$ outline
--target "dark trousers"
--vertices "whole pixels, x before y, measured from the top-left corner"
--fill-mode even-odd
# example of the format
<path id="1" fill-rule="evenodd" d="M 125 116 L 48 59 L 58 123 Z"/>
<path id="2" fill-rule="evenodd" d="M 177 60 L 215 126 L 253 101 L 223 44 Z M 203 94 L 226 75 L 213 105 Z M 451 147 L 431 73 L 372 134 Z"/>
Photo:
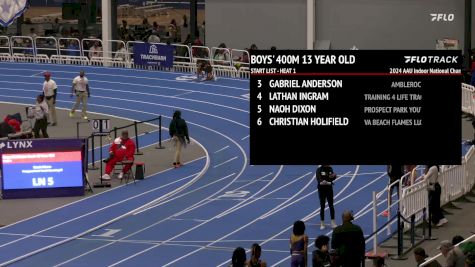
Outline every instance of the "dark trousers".
<path id="1" fill-rule="evenodd" d="M 47 124 L 48 126 L 47 118 L 42 118 L 44 119 L 37 119 L 36 121 L 33 129 L 34 135 L 35 138 L 39 138 L 39 131 L 41 130 L 44 139 L 49 137 L 47 133 Z"/>
<path id="2" fill-rule="evenodd" d="M 327 200 L 330 211 L 331 219 L 334 220 L 335 218 L 335 212 L 333 202 L 334 202 L 333 195 L 333 186 L 329 185 L 324 185 L 322 186 L 318 186 L 319 197 L 321 210 L 320 211 L 320 215 L 321 221 L 324 221 L 325 205 L 325 200 L 326 202 Z"/>
<path id="3" fill-rule="evenodd" d="M 435 190 L 433 191 L 429 191 L 429 210 L 431 213 L 431 219 L 432 223 L 436 224 L 443 218 L 444 218 L 440 204 L 441 188 L 438 182 L 435 185 Z"/>
<path id="4" fill-rule="evenodd" d="M 389 200 L 389 204 L 393 203 L 392 202 L 392 200 L 393 190 L 396 189 L 397 197 L 399 200 L 399 182 L 390 187 L 389 192 L 390 192 L 388 202 Z M 391 183 L 395 182 L 395 180 L 391 179 L 390 182 Z"/>

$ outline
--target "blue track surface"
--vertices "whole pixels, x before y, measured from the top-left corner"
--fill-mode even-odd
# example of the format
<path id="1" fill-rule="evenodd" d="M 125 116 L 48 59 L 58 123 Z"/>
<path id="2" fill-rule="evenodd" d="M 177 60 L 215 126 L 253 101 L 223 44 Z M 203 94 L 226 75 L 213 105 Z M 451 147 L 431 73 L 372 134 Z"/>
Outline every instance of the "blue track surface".
<path id="1" fill-rule="evenodd" d="M 241 246 L 247 249 L 256 241 L 263 246 L 263 258 L 269 265 L 289 266 L 289 238 L 294 220 L 304 219 L 307 225 L 307 234 L 312 242 L 319 234 L 331 234 L 329 226 L 324 232 L 319 230 L 319 206 L 314 175 L 316 166 L 249 166 L 249 102 L 245 95 L 249 93 L 249 81 L 225 79 L 210 83 L 175 80 L 182 74 L 121 69 L 12 63 L 0 63 L 0 101 L 29 104 L 34 103 L 34 97 L 41 89 L 41 72 L 48 69 L 59 86 L 57 106 L 69 109 L 72 105 L 69 93 L 71 82 L 80 69 L 84 69 L 90 81 L 91 95 L 87 110 L 137 120 L 147 120 L 159 115 L 164 115 L 163 125 L 167 126 L 174 109 L 180 109 L 189 124 L 191 137 L 205 148 L 208 156 L 187 164 L 182 168 L 155 174 L 133 186 L 124 186 L 86 199 L 42 215 L 0 229 L 0 265 L 20 257 L 12 266 L 228 266 L 234 247 Z M 358 216 L 356 223 L 363 227 L 366 236 L 372 233 L 372 213 L 368 212 L 372 191 L 381 191 L 387 184 L 384 166 L 333 166 L 340 177 L 334 186 L 337 220 L 344 209 L 353 210 Z M 150 145 L 154 141 L 149 134 L 140 139 L 141 146 Z M 371 243 L 367 243 L 367 250 L 371 249 Z M 386 219 L 378 220 L 381 226 Z M 387 237 L 383 232 L 381 238 Z"/>

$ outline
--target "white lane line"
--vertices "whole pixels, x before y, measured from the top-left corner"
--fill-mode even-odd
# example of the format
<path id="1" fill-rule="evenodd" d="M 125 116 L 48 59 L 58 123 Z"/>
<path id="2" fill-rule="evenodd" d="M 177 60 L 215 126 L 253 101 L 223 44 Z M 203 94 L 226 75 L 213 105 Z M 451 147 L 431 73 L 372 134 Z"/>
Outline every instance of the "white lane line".
<path id="1" fill-rule="evenodd" d="M 137 195 L 124 199 L 113 204 L 108 205 L 96 210 L 86 213 L 82 215 L 54 225 L 52 226 L 36 232 L 31 235 L 37 235 L 60 226 L 66 224 L 93 214 L 107 209 L 115 206 L 119 204 L 124 203 L 130 200 L 147 194 L 168 186 L 179 182 L 183 180 L 189 179 L 198 174 L 199 173 L 196 173 L 180 179 L 179 179 L 169 183 L 149 190 Z M 0 248 L 17 242 L 27 238 L 28 237 L 26 237 L 11 241 L 7 243 L 0 245 Z"/>
<path id="2" fill-rule="evenodd" d="M 144 76 L 134 76 L 120 75 L 121 77 L 136 78 L 140 80 L 150 80 L 165 81 L 169 81 L 177 83 L 189 83 L 195 85 L 199 85 L 200 83 L 184 81 L 183 80 L 169 79 L 159 78 Z M 207 87 L 213 87 L 226 88 L 233 89 L 241 91 L 248 91 L 250 90 L 241 87 L 237 87 L 217 84 L 207 83 L 206 84 Z M 90 72 L 85 75 L 92 76 L 96 75 L 99 76 L 114 76 L 114 74 L 110 74 L 93 72 Z M 0 68 L 1 69 L 11 71 L 20 71 L 24 70 L 31 71 L 39 71 L 36 69 L 30 69 L 8 68 Z M 63 71 L 55 70 L 54 73 L 70 73 L 75 75 L 79 72 Z M 2 76 L 15 76 L 26 77 L 28 76 L 22 75 L 3 74 Z M 122 69 L 128 72 L 135 71 L 140 71 L 135 69 Z M 94 66 L 81 66 L 81 71 L 84 67 L 91 68 Z M 78 67 L 73 65 L 68 65 L 68 67 Z M 96 67 L 103 70 L 105 67 Z M 64 65 L 55 65 L 59 66 L 64 67 Z M 54 79 L 60 79 L 58 76 Z M 54 64 L 49 63 L 48 66 Z M 220 79 L 224 79 L 224 77 L 220 77 Z M 60 78 L 62 79 L 66 79 L 68 78 Z M 123 70 L 119 68 L 118 70 Z M 6 62 L 1 62 L 4 63 Z"/>
<path id="3" fill-rule="evenodd" d="M 230 141 L 238 147 L 243 155 L 245 160 L 244 159 L 243 165 L 240 171 L 236 177 L 235 180 L 239 178 L 242 174 L 244 172 L 245 168 L 247 165 L 247 160 L 248 160 L 244 150 L 240 145 L 228 136 L 210 128 L 194 123 L 190 122 L 190 124 L 200 127 L 215 133 L 224 137 Z M 104 105 L 90 104 L 92 106 L 97 106 L 105 108 L 112 108 L 129 111 L 134 112 L 138 112 L 138 111 L 125 108 L 121 108 L 108 106 Z M 143 114 L 148 114 L 157 115 L 157 114 L 141 111 L 143 112 L 139 112 Z M 24 97 L 12 97 L 15 98 L 30 99 L 32 98 Z M 60 101 L 63 102 L 67 103 L 71 103 L 73 102 L 67 101 Z M 10 97 L 11 99 L 11 96 L 3 96 L 6 97 Z M 30 253 L 26 255 L 33 255 Z M 39 253 L 35 251 L 34 253 Z M 154 205 L 156 204 L 152 204 L 152 206 Z M 247 127 L 248 129 L 248 126 L 244 126 Z M 209 157 L 206 158 L 209 159 Z M 50 247 L 46 248 L 47 249 Z"/>
<path id="4" fill-rule="evenodd" d="M 189 230 L 184 231 L 177 235 L 169 239 L 164 241 L 161 243 L 142 251 L 134 254 L 110 265 L 109 264 L 110 267 L 115 266 L 146 252 L 157 247 L 167 243 L 196 229 L 208 223 L 213 220 L 219 218 L 216 216 L 210 219 L 209 219 L 204 222 L 193 227 L 188 229 Z M 270 194 L 271 194 L 283 188 L 304 178 L 310 174 L 312 173 L 308 173 L 304 175 L 303 175 L 288 183 L 278 188 L 269 193 Z M 279 175 L 279 173 L 275 175 Z M 228 234 L 226 237 L 229 236 Z M 214 242 L 215 243 L 218 241 Z"/>
<path id="5" fill-rule="evenodd" d="M 221 163 L 217 164 L 214 166 L 212 167 L 215 168 L 216 168 L 232 161 L 238 158 L 237 156 L 235 157 L 234 157 Z"/>
<path id="6" fill-rule="evenodd" d="M 23 255 L 8 261 L 0 264 L 0 266 L 3 264 L 5 265 L 13 263 L 28 257 L 55 247 L 71 241 L 76 239 L 100 228 L 110 224 L 127 216 L 136 212 L 147 205 L 144 206 L 104 223 L 72 237 L 66 240 L 61 241 Z M 210 162 L 208 151 L 198 142 L 197 144 L 202 147 L 206 154 L 206 161 L 205 166 L 201 172 L 196 177 L 186 184 L 181 187 L 169 192 L 153 201 L 148 204 L 152 206 L 159 202 L 184 190 L 203 176 L 206 170 L 208 170 Z M 199 127 L 222 136 L 230 141 L 238 147 L 243 155 L 245 161 L 244 161 L 240 171 L 235 179 L 238 179 L 244 171 L 247 164 L 247 157 L 243 148 L 235 141 L 228 136 L 222 133 L 215 130 L 199 124 L 191 122 L 189 124 Z M 96 106 L 104 108 L 124 110 L 127 111 L 157 116 L 160 114 L 150 113 L 152 112 L 139 111 L 125 108 L 108 106 L 106 105 L 90 104 L 90 106 Z M 27 99 L 31 100 L 31 97 L 20 97 L 0 95 L 3 97 L 10 98 L 23 99 Z M 58 101 L 60 102 L 69 103 L 73 103 L 70 101 Z M 164 117 L 171 119 L 166 116 L 161 116 Z"/>
<path id="7" fill-rule="evenodd" d="M 231 232 L 212 242 L 207 245 L 210 246 L 238 232 L 259 220 L 259 218 L 256 218 L 243 226 Z M 203 249 L 197 249 L 178 258 L 162 266 L 163 267 L 169 266 L 181 260 L 202 250 Z M 295 179 L 287 184 L 280 187 L 270 192 L 263 196 L 262 197 L 272 194 L 281 189 L 286 187 L 291 184 L 302 179 L 311 174 L 311 172 L 310 172 L 306 174 L 296 179 Z M 247 203 L 239 208 L 241 208 L 250 204 L 253 202 L 257 201 L 257 199 Z M 189 231 L 193 229 L 191 229 L 177 236 L 178 237 Z M 198 225 L 193 228 L 197 228 L 201 225 Z M 228 213 L 229 215 L 229 212 L 224 212 L 221 214 Z M 175 239 L 176 237 L 172 238 Z"/>
<path id="8" fill-rule="evenodd" d="M 45 72 L 38 72 L 40 73 L 36 73 L 32 75 L 29 76 L 31 77 L 35 77 L 44 73 Z M 21 77 L 25 77 L 27 76 L 21 75 Z"/>
<path id="9" fill-rule="evenodd" d="M 334 198 L 336 199 L 339 195 L 343 193 L 346 189 L 353 181 L 354 180 L 359 169 L 359 165 L 357 165 L 355 171 L 355 172 L 350 180 L 346 185 L 345 187 L 340 190 Z M 269 242 L 281 234 L 289 230 L 293 226 L 290 226 L 277 234 L 268 239 L 261 243 L 261 246 Z M 293 202 L 291 203 L 294 204 L 299 202 L 303 199 L 311 195 L 316 194 L 314 193 L 318 191 L 316 189 L 315 191 L 308 194 L 300 198 Z M 223 262 L 216 267 L 219 267 L 225 265 L 230 261 L 228 260 L 224 262 Z M 334 204 L 336 205 L 336 203 L 340 203 L 338 201 Z M 321 209 L 319 208 L 316 210 L 318 211 Z M 309 214 L 311 215 L 314 213 L 313 212 Z M 303 220 L 305 221 L 306 216 Z M 257 220 L 259 219 L 261 218 L 257 218 Z M 325 208 L 328 209 L 328 208 L 329 207 Z"/>
<path id="10" fill-rule="evenodd" d="M 337 201 L 335 204 L 338 204 L 343 201 L 361 191 L 365 188 L 369 186 L 385 176 L 386 175 L 385 173 L 381 175 L 367 184 L 353 192 L 352 193 Z M 284 261 L 288 259 L 290 257 L 287 257 L 278 262 L 271 266 L 278 266 Z M 273 236 L 275 237 L 289 230 L 292 226 L 289 227 L 283 231 L 282 231 L 278 234 Z M 327 208 L 325 210 L 329 208 L 327 206 Z"/>
<path id="11" fill-rule="evenodd" d="M 218 153 L 230 147 L 228 146 L 230 145 L 228 145 L 224 147 L 214 152 L 214 153 Z"/>
<path id="12" fill-rule="evenodd" d="M 190 209 L 194 209 L 196 207 L 200 207 L 205 205 L 213 201 L 213 199 L 219 199 L 217 198 L 211 198 L 211 196 L 204 200 L 206 200 L 207 201 L 202 201 L 202 203 L 197 204 L 193 205 L 190 207 L 185 209 L 181 212 L 176 215 L 176 216 L 180 216 L 190 211 Z M 248 182 L 248 183 L 237 188 L 232 191 L 236 191 L 246 187 L 254 183 L 266 178 L 271 175 L 275 173 L 271 172 L 252 181 Z M 275 176 L 273 177 L 277 177 L 280 172 L 277 172 L 279 173 Z M 214 194 L 213 197 L 217 195 L 218 194 Z M 274 181 L 272 180 L 274 179 L 270 180 L 268 181 Z"/>
<path id="13" fill-rule="evenodd" d="M 66 264 L 82 257 L 99 250 L 114 244 L 120 240 L 124 240 L 127 238 L 132 236 L 149 229 L 157 225 L 174 217 L 175 215 L 174 213 L 173 215 L 158 221 L 146 227 L 142 228 L 139 230 L 125 236 L 119 239 L 115 242 L 112 242 L 96 248 L 88 251 L 77 256 L 69 259 L 54 266 L 57 267 Z M 223 180 L 232 176 L 236 174 L 234 173 L 233 173 L 219 179 L 217 180 Z M 186 195 L 187 194 L 182 194 L 182 196 Z"/>
<path id="14" fill-rule="evenodd" d="M 183 89 L 179 88 L 162 86 L 154 85 L 149 85 L 130 83 L 123 83 L 115 82 L 100 80 L 88 80 L 91 82 L 104 83 L 115 84 L 119 83 L 120 84 L 126 84 L 126 85 L 143 87 L 152 88 L 156 88 L 169 90 L 186 92 L 202 94 L 207 95 L 217 96 L 225 98 L 229 98 L 248 102 L 248 100 L 241 98 L 243 97 L 222 94 L 196 90 Z M 11 81 L 9 80 L 5 81 L 1 80 L 2 83 L 19 84 L 33 84 L 38 85 L 38 83 L 25 82 L 19 81 Z M 53 80 L 66 80 L 70 81 L 72 79 L 66 78 L 60 78 L 58 77 Z M 8 75 L 9 76 L 24 77 L 26 76 L 16 75 Z M 57 85 L 60 86 L 66 87 L 66 85 L 60 84 Z M 8 76 L 4 75 L 0 74 L 0 76 Z M 170 97 L 174 97 L 172 96 L 167 96 Z M 141 94 L 145 94 L 147 93 L 143 93 Z M 67 85 L 70 86 L 70 84 Z"/>
<path id="15" fill-rule="evenodd" d="M 248 135 L 244 137 L 240 140 L 244 140 L 248 138 L 249 138 L 250 135 Z"/>
<path id="16" fill-rule="evenodd" d="M 289 202 L 300 194 L 301 190 L 299 193 L 299 194 L 296 194 L 286 201 L 285 201 L 266 213 L 260 216 L 260 219 L 265 219 L 270 216 L 286 208 L 291 205 L 293 205 L 295 201 L 290 203 Z M 349 174 L 349 172 L 339 176 L 335 181 L 336 182 Z M 315 190 L 305 196 L 304 197 L 315 194 L 318 190 Z M 302 198 L 297 199 L 296 202 L 300 202 L 299 201 L 304 198 L 300 197 Z M 311 182 L 313 182 L 315 175 L 312 178 Z"/>
<path id="17" fill-rule="evenodd" d="M 166 240 L 138 240 L 130 239 L 124 240 L 120 239 L 90 238 L 78 238 L 78 240 L 91 241 L 104 241 L 108 242 L 129 243 L 138 243 L 153 244 L 162 243 Z M 62 236 L 40 235 L 33 235 L 13 233 L 0 233 L 0 235 L 11 236 L 20 236 L 25 237 L 23 236 L 42 238 L 67 239 L 70 236 Z M 172 241 L 174 240 L 167 242 L 167 244 L 195 243 L 209 243 L 215 240 L 184 240 Z M 242 239 L 237 239 L 233 240 L 227 239 L 229 240 L 223 240 L 218 243 L 233 243 L 256 242 L 261 242 L 266 240 L 260 239 L 254 239 L 250 240 Z M 277 242 L 288 241 L 288 238 L 282 239 L 277 239 L 277 238 L 270 241 Z M 178 221 L 181 220 L 186 220 L 184 219 L 173 219 Z M 168 220 L 173 220 L 172 218 Z"/>
<path id="18" fill-rule="evenodd" d="M 172 97 L 178 97 L 188 94 L 195 93 L 193 92 L 184 92 L 186 93 L 177 94 Z"/>
<path id="19" fill-rule="evenodd" d="M 208 116 L 230 122 L 231 123 L 236 124 L 245 128 L 249 128 L 249 126 L 245 124 L 227 118 L 212 114 L 182 107 L 180 107 L 152 102 L 150 102 L 128 99 L 111 97 L 103 96 L 95 96 L 95 98 L 99 98 L 113 100 L 118 100 L 124 102 L 131 102 L 140 105 L 146 104 L 154 106 L 167 107 L 167 108 L 183 110 L 195 113 L 202 115 Z M 2 89 L 12 91 L 36 92 L 35 90 L 21 89 L 13 89 L 0 87 Z M 22 98 L 31 99 L 27 97 L 13 96 L 1 95 L 5 97 L 16 98 Z M 57 100 L 58 102 L 74 103 L 71 101 Z M 69 95 L 69 93 L 63 93 L 59 92 L 58 94 L 63 95 Z M 105 107 L 104 105 L 99 105 L 95 104 L 98 106 Z M 89 106 L 94 105 L 88 103 Z M 113 108 L 118 109 L 118 106 Z"/>

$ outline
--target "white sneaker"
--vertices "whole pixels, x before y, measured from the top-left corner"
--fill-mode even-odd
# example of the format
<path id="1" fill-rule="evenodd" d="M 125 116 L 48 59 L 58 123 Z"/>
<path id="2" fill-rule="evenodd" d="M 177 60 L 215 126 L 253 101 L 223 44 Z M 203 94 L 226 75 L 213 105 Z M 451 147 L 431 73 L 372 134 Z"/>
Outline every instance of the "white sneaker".
<path id="1" fill-rule="evenodd" d="M 331 220 L 331 224 L 332 228 L 336 228 L 337 226 L 336 222 L 334 221 L 336 220 Z"/>
<path id="2" fill-rule="evenodd" d="M 324 222 L 322 222 L 321 221 L 320 230 L 324 230 L 325 228 Z"/>
<path id="3" fill-rule="evenodd" d="M 109 174 L 105 174 L 102 176 L 102 180 L 110 180 L 111 179 Z"/>
<path id="4" fill-rule="evenodd" d="M 119 173 L 117 178 L 119 179 L 123 179 L 123 174 L 124 176 L 123 172 L 121 172 Z"/>
<path id="5" fill-rule="evenodd" d="M 444 218 L 440 220 L 439 221 L 436 226 L 439 227 L 449 222 L 448 221 L 446 218 Z"/>

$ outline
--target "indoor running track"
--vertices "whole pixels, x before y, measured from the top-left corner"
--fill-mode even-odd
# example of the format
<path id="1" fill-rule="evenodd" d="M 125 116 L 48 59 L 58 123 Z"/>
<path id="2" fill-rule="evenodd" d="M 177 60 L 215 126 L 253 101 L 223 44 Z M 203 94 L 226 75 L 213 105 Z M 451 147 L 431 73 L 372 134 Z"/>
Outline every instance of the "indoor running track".
<path id="1" fill-rule="evenodd" d="M 249 161 L 249 81 L 221 78 L 214 82 L 199 82 L 187 80 L 191 74 L 185 74 L 110 68 L 19 63 L 0 63 L 0 102 L 32 104 L 43 83 L 42 71 L 50 71 L 58 85 L 58 107 L 69 109 L 73 102 L 69 95 L 72 80 L 83 68 L 90 82 L 91 94 L 88 105 L 89 111 L 137 120 L 146 120 L 159 115 L 164 115 L 163 126 L 168 126 L 172 112 L 178 108 L 188 123 L 193 145 L 201 145 L 206 151 L 206 157 L 187 163 L 183 168 L 167 170 L 150 176 L 134 185 L 123 186 L 68 205 L 64 207 L 0 229 L 0 266 L 7 264 L 14 266 L 228 266 L 234 248 L 241 246 L 248 250 L 253 242 L 261 243 L 263 250 L 262 258 L 271 266 L 289 266 L 289 238 L 293 222 L 300 219 L 305 220 L 313 251 L 313 239 L 320 234 L 332 234 L 328 226 L 324 232 L 319 230 L 319 205 L 314 174 L 317 166 L 250 166 Z M 371 191 L 381 191 L 387 184 L 384 166 L 333 166 L 340 176 L 334 186 L 337 222 L 341 223 L 340 214 L 344 209 L 353 210 L 357 216 L 356 223 L 362 226 L 366 236 L 372 233 Z M 280 144 L 292 145 L 290 136 Z M 371 242 L 367 242 L 367 250 L 371 249 Z M 377 222 L 384 223 L 385 219 L 381 218 Z M 326 209 L 326 219 L 330 215 Z"/>

